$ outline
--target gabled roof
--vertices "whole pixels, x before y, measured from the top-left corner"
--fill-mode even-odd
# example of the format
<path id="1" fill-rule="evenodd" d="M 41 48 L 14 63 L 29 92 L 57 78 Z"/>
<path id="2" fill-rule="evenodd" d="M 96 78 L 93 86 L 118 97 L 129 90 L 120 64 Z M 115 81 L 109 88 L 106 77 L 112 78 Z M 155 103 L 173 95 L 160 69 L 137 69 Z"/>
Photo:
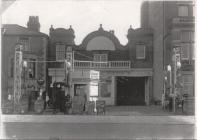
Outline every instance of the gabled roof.
<path id="1" fill-rule="evenodd" d="M 3 35 L 18 35 L 33 36 L 43 36 L 48 37 L 48 35 L 40 32 L 29 30 L 28 28 L 15 24 L 3 24 L 2 27 L 2 31 Z"/>

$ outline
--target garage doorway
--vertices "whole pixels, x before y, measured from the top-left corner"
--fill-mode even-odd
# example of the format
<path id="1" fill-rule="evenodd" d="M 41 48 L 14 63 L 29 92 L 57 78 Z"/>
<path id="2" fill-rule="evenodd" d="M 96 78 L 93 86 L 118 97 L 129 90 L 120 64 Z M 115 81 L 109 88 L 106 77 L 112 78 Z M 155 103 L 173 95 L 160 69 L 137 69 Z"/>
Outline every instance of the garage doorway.
<path id="1" fill-rule="evenodd" d="M 117 105 L 120 106 L 126 106 L 131 105 L 135 106 L 140 105 L 145 105 L 145 77 L 133 77 L 119 76 L 121 77 L 117 77 Z"/>

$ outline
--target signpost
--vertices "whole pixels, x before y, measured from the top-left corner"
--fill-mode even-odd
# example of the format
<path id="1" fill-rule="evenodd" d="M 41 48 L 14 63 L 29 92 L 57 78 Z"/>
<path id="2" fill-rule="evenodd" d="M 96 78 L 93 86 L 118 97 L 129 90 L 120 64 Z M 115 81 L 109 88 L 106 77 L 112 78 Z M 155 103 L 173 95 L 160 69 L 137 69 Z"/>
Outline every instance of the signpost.
<path id="1" fill-rule="evenodd" d="M 98 97 L 98 83 L 100 78 L 100 74 L 99 71 L 91 70 L 90 71 L 90 82 L 91 80 L 90 85 L 90 99 L 95 102 L 95 105 L 94 112 L 97 112 L 96 107 L 96 101 Z"/>

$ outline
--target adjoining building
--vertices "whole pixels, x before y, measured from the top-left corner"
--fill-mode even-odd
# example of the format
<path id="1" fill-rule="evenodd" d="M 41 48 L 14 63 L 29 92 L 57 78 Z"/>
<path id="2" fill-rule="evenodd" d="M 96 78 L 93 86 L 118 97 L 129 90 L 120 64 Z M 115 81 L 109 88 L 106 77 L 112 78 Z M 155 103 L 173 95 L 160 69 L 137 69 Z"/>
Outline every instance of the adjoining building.
<path id="1" fill-rule="evenodd" d="M 195 8 L 194 1 L 146 1 L 142 4 L 141 11 L 141 28 L 152 28 L 154 36 L 153 37 L 153 46 L 154 56 L 153 66 L 154 70 L 153 77 L 153 83 L 155 83 L 153 89 L 153 93 L 156 98 L 161 99 L 161 95 L 164 91 L 164 80 L 165 74 L 167 70 L 167 66 L 173 67 L 173 63 L 172 59 L 174 51 L 173 51 L 176 47 L 176 51 L 181 55 L 179 59 L 181 64 L 181 74 L 180 72 L 181 77 L 179 82 L 184 84 L 181 90 L 181 94 L 186 94 L 190 96 L 194 96 L 194 51 L 194 28 L 195 11 L 194 13 Z"/>
<path id="2" fill-rule="evenodd" d="M 2 101 L 6 99 L 7 99 L 8 94 L 14 94 L 14 78 L 15 72 L 14 74 L 15 68 L 15 51 L 17 46 L 22 46 L 22 62 L 26 62 L 26 64 L 23 63 L 19 66 L 23 67 L 21 69 L 21 76 L 20 74 L 22 92 L 30 90 L 37 90 L 38 88 L 37 80 L 41 79 L 45 81 L 46 81 L 47 69 L 47 64 L 43 62 L 46 60 L 47 52 L 48 40 L 48 36 L 45 34 L 40 32 L 40 27 L 39 18 L 36 16 L 30 16 L 27 25 L 27 27 L 23 27 L 19 25 L 15 24 L 8 24 L 2 25 L 2 50 L 1 54 L 2 58 L 2 68 L 1 66 L 2 74 L 2 90 L 1 88 Z M 46 85 L 46 83 L 44 83 L 44 89 Z"/>
<path id="3" fill-rule="evenodd" d="M 73 69 L 71 73 L 71 87 L 70 92 L 72 96 L 76 96 L 76 92 L 87 94 L 88 100 L 93 100 L 95 97 L 100 100 L 105 100 L 107 105 L 149 105 L 152 97 L 153 97 L 152 90 L 152 79 L 153 47 L 152 40 L 153 34 L 151 29 L 144 29 L 140 28 L 135 30 L 131 28 L 128 31 L 127 38 L 128 36 L 128 44 L 124 46 L 120 44 L 113 30 L 107 31 L 103 29 L 102 24 L 97 31 L 92 32 L 86 36 L 80 45 L 74 45 L 74 31 L 71 27 L 67 29 L 58 28 L 53 30 L 53 26 L 50 30 L 50 42 L 49 57 L 50 61 L 56 61 L 60 60 L 62 62 L 58 62 L 50 64 L 48 70 L 49 76 L 51 80 L 48 85 L 53 85 L 50 83 L 59 82 L 64 82 L 65 78 L 65 69 L 64 65 L 65 55 L 68 49 L 72 49 L 73 53 Z"/>

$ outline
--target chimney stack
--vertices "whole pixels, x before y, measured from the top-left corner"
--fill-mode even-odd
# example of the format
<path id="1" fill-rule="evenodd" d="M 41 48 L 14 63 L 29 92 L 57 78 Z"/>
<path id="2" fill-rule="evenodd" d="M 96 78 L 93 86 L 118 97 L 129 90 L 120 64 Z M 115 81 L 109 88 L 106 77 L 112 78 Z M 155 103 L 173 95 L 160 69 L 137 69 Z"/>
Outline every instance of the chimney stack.
<path id="1" fill-rule="evenodd" d="M 38 16 L 29 16 L 29 20 L 27 24 L 28 29 L 30 29 L 30 30 L 39 32 L 40 31 L 40 27 L 39 18 Z"/>

